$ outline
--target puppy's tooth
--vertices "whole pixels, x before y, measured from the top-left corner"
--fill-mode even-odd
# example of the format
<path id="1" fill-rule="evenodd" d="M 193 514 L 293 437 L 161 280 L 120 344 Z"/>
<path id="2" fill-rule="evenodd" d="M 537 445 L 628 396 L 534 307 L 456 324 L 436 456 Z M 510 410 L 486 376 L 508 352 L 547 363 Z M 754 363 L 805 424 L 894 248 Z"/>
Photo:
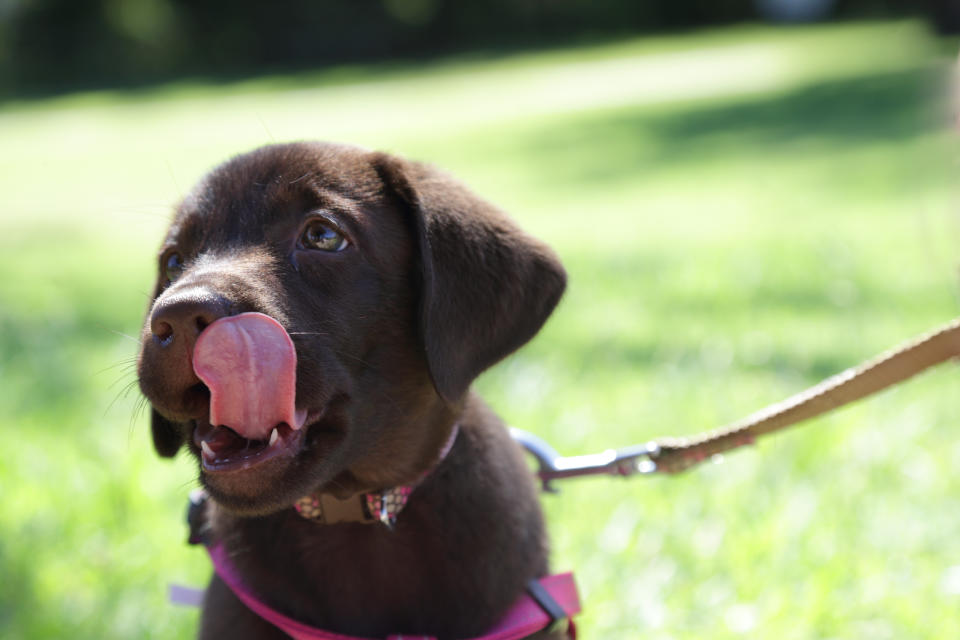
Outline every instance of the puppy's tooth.
<path id="1" fill-rule="evenodd" d="M 278 435 L 278 431 L 275 427 L 272 431 L 269 442 L 269 446 L 273 446 L 277 441 L 279 436 Z"/>
<path id="2" fill-rule="evenodd" d="M 215 452 L 205 440 L 201 440 L 201 447 L 204 457 L 209 458 L 215 458 Z"/>

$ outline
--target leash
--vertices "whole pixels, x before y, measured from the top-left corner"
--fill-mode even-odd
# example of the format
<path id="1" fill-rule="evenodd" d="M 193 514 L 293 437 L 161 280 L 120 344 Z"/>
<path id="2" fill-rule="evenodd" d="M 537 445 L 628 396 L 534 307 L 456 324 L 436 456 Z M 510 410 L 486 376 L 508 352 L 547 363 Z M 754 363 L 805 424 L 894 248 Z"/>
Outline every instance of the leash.
<path id="1" fill-rule="evenodd" d="M 562 457 L 542 439 L 523 431 L 511 428 L 511 436 L 538 460 L 539 469 L 537 474 L 545 491 L 554 492 L 553 481 L 562 478 L 599 474 L 629 476 L 637 474 L 676 473 L 691 468 L 715 455 L 753 443 L 757 438 L 820 415 L 878 392 L 906 380 L 927 369 L 960 355 L 960 317 L 942 327 L 924 334 L 861 364 L 826 379 L 816 385 L 730 425 L 694 436 L 661 438 L 642 445 L 594 454 L 570 457 Z"/>

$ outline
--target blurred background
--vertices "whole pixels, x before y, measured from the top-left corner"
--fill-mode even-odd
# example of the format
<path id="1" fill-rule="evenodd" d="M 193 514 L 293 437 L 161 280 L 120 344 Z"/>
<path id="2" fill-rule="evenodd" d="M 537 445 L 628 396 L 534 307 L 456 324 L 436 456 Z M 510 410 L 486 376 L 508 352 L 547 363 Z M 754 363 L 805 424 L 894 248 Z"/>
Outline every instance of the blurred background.
<path id="1" fill-rule="evenodd" d="M 135 381 L 136 338 L 155 270 L 155 252 L 174 203 L 207 169 L 231 155 L 274 140 L 328 139 L 400 153 L 446 167 L 555 247 L 570 271 L 570 289 L 547 328 L 528 347 L 480 378 L 479 390 L 512 425 L 537 433 L 568 455 L 694 432 L 733 421 L 958 314 L 960 227 L 952 81 L 960 16 L 956 2 L 889 0 L 738 0 L 682 2 L 606 0 L 370 0 L 266 3 L 170 0 L 0 0 L 0 430 L 9 449 L 0 456 L 0 638 L 189 638 L 198 616 L 165 602 L 167 582 L 203 586 L 211 571 L 203 551 L 185 546 L 184 505 L 197 473 L 190 460 L 162 461 L 154 456 Z M 575 569 L 586 606 L 580 622 L 584 638 L 960 638 L 960 412 L 958 371 L 948 365 L 884 394 L 679 477 L 572 480 L 544 500 L 552 532 L 555 569 Z"/>

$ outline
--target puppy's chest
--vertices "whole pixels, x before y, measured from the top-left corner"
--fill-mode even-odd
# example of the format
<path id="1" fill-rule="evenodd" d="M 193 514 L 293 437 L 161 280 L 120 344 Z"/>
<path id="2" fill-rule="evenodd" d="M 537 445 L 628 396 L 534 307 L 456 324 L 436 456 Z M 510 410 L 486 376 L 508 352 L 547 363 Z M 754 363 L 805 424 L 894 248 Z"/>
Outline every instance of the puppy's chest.
<path id="1" fill-rule="evenodd" d="M 308 520 L 290 510 L 269 524 L 262 521 L 233 522 L 230 526 L 214 525 L 214 536 L 224 540 L 240 570 L 254 582 L 288 583 L 295 582 L 299 592 L 310 595 L 310 602 L 332 596 L 355 583 L 366 589 L 374 584 L 386 585 L 397 581 L 397 577 L 419 574 L 441 561 L 449 542 L 439 540 L 434 536 L 418 535 L 407 522 L 400 523 L 394 531 L 378 523 L 345 523 L 329 525 Z M 404 513 L 409 521 L 415 517 L 412 509 L 410 514 Z"/>
<path id="2" fill-rule="evenodd" d="M 276 530 L 273 535 L 264 529 L 245 535 L 235 531 L 226 538 L 228 547 L 239 571 L 252 591 L 262 594 L 269 605 L 300 621 L 322 628 L 345 629 L 363 635 L 388 633 L 399 628 L 414 628 L 425 620 L 444 627 L 457 621 L 450 613 L 460 608 L 458 602 L 475 601 L 476 593 L 461 593 L 443 568 L 458 572 L 471 569 L 459 563 L 449 563 L 450 549 L 434 540 L 424 541 L 403 531 L 390 531 L 378 524 L 319 525 L 305 520 Z M 415 611 L 419 620 L 408 619 Z"/>

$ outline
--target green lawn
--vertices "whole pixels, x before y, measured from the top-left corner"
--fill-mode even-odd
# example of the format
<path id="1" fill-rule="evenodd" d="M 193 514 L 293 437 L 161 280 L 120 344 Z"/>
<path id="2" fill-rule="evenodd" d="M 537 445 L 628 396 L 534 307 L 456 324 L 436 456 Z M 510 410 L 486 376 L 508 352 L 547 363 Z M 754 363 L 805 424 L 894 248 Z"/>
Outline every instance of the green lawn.
<path id="1" fill-rule="evenodd" d="M 897 22 L 786 29 L 748 27 L 493 58 L 466 58 L 423 64 L 353 67 L 227 84 L 197 81 L 134 92 L 101 92 L 0 105 L 0 427 L 10 449 L 0 460 L 0 638 L 187 638 L 197 615 L 164 602 L 167 582 L 202 585 L 211 571 L 203 552 L 184 545 L 183 509 L 196 472 L 189 460 L 160 461 L 152 451 L 132 368 L 157 245 L 172 203 L 213 163 L 264 142 L 307 138 L 335 139 L 398 152 L 447 167 L 555 246 L 568 268 L 572 283 L 554 318 L 533 344 L 480 379 L 479 389 L 510 423 L 545 436 L 562 452 L 573 454 L 710 428 L 738 418 L 959 313 L 960 200 L 952 186 L 957 157 L 944 81 L 952 52 L 917 23 Z M 559 496 L 546 496 L 557 569 L 575 568 L 587 609 L 579 620 L 584 638 L 960 638 L 960 374 L 949 365 L 878 397 L 679 477 L 570 481 Z"/>

